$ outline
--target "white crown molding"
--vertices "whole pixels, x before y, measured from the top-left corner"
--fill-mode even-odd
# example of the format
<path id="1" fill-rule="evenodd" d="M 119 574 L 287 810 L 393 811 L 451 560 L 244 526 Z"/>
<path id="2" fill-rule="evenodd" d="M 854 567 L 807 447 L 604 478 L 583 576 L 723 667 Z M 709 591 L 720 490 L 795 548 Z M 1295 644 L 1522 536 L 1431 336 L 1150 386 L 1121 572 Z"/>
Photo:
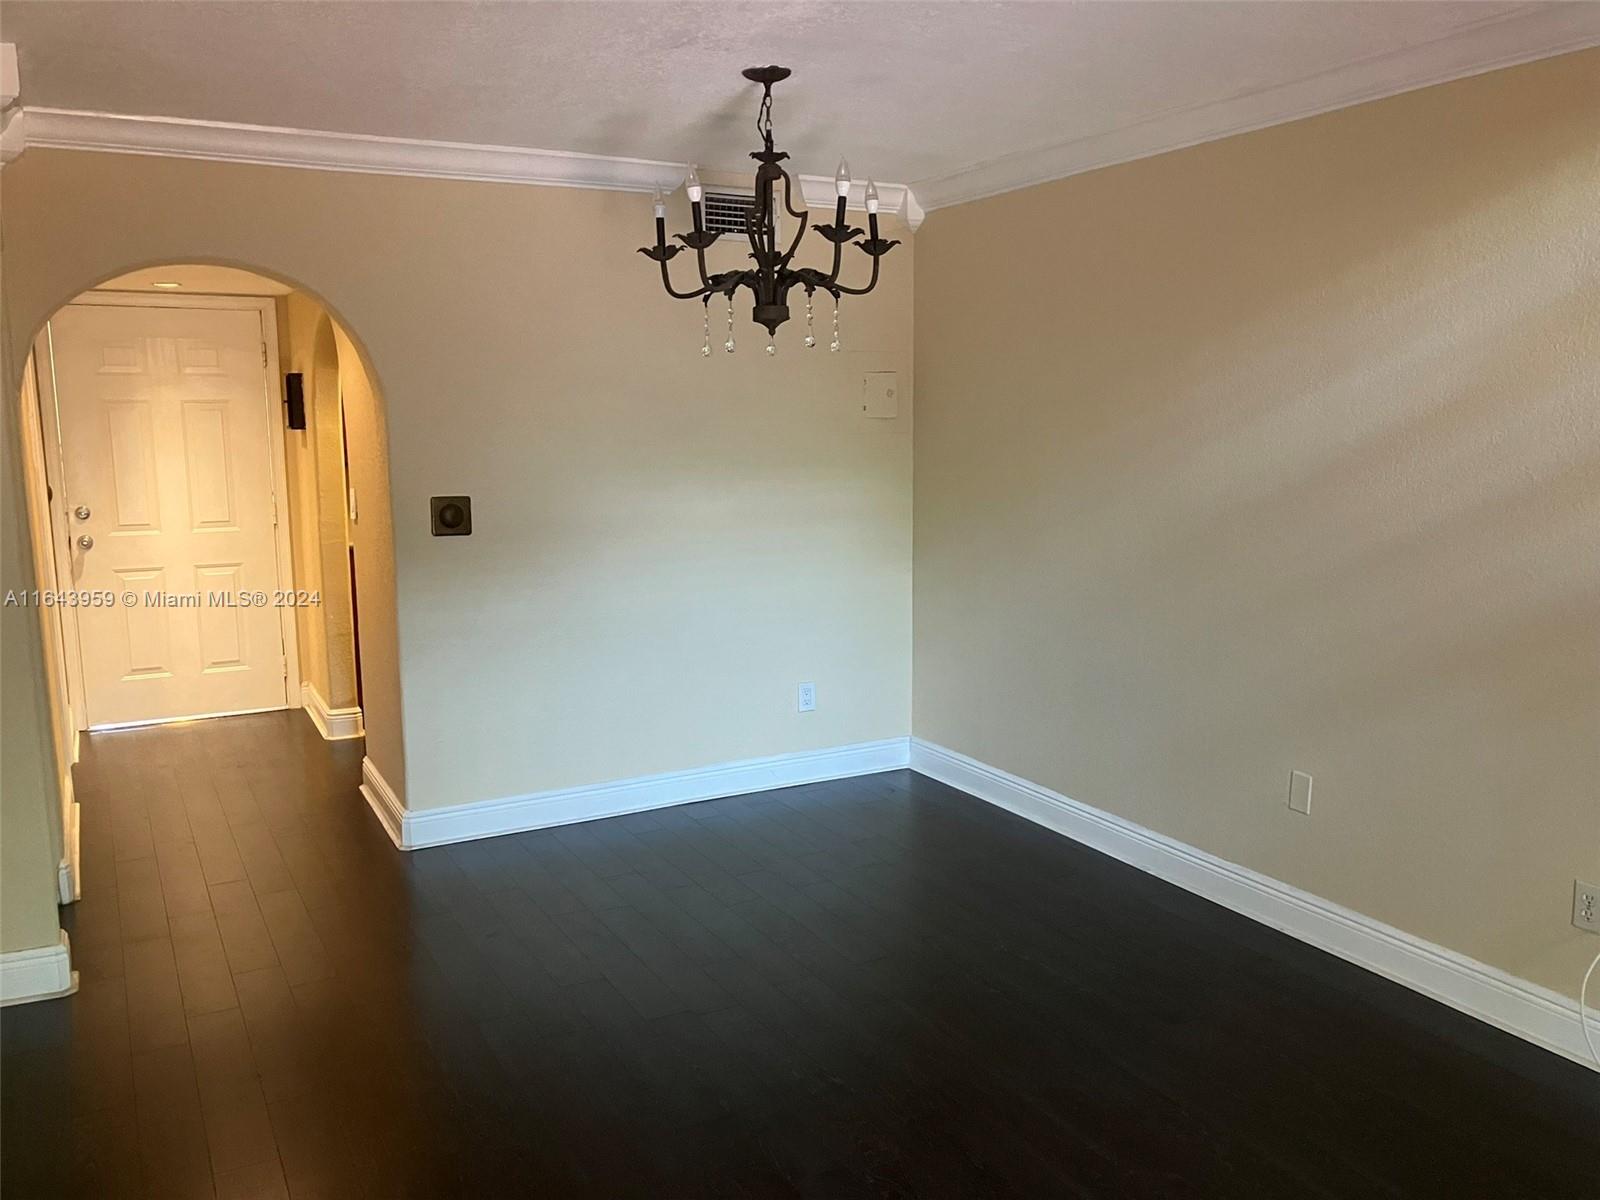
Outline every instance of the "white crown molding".
<path id="1" fill-rule="evenodd" d="M 1230 862 L 942 746 L 914 737 L 911 744 L 911 769 L 981 799 L 1450 1006 L 1544 1048 L 1595 1069 L 1585 1045 L 1576 1001 L 1319 897 Z M 1600 1036 L 1600 1015 L 1589 1014 L 1591 1034 Z"/>
<path id="2" fill-rule="evenodd" d="M 18 157 L 26 147 L 26 110 L 22 108 L 14 108 L 0 112 L 0 167 Z"/>
<path id="3" fill-rule="evenodd" d="M 916 198 L 930 211 L 1291 121 L 1481 73 L 1600 45 L 1600 3 L 1545 5 L 1487 18 L 1431 41 L 1370 57 L 1308 77 L 1199 105 L 1169 111 L 1112 131 L 988 159 L 957 171 L 913 182 Z"/>
<path id="4" fill-rule="evenodd" d="M 310 681 L 302 681 L 301 688 L 302 706 L 325 740 L 346 740 L 364 737 L 362 710 L 356 706 L 332 709 Z"/>
<path id="5" fill-rule="evenodd" d="M 560 151 L 343 133 L 235 123 L 28 106 L 16 141 L 20 150 L 33 147 L 134 154 L 348 172 L 651 193 L 657 186 L 670 193 L 680 186 L 688 164 Z M 900 216 L 915 229 L 923 213 L 905 184 L 879 184 L 882 213 Z M 835 199 L 833 178 L 801 176 L 800 182 L 808 204 L 822 203 L 831 212 Z M 852 188 L 851 207 L 864 208 L 864 183 Z"/>
<path id="6" fill-rule="evenodd" d="M 78 973 L 71 968 L 69 937 L 65 931 L 60 931 L 57 944 L 31 949 L 0 953 L 0 1006 L 50 999 L 70 994 L 78 988 Z"/>
<path id="7" fill-rule="evenodd" d="M 674 163 L 533 149 L 319 131 L 226 122 L 95 112 L 28 106 L 25 146 L 136 154 L 352 172 L 648 192 L 658 186 L 675 188 L 686 168 Z"/>
<path id="8" fill-rule="evenodd" d="M 562 825 L 717 798 L 904 768 L 909 762 L 909 738 L 896 738 L 733 762 L 612 782 L 420 810 L 405 809 L 369 760 L 364 760 L 362 792 L 397 847 L 410 850 Z"/>

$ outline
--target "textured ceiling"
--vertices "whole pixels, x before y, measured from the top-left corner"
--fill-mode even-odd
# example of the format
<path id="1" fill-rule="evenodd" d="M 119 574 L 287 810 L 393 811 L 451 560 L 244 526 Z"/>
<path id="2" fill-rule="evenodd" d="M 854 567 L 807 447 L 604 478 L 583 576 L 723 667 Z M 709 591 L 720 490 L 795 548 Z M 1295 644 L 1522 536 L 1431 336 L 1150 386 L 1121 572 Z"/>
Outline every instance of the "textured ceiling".
<path id="1" fill-rule="evenodd" d="M 796 72 L 777 92 L 777 137 L 802 172 L 828 174 L 843 153 L 858 175 L 914 183 L 1022 152 L 1084 138 L 1321 74 L 1536 8 L 1517 3 L 378 3 L 81 3 L 6 0 L 1 35 L 18 46 L 25 104 L 563 150 L 745 168 L 758 92 L 738 75 L 745 65 L 780 61 Z"/>

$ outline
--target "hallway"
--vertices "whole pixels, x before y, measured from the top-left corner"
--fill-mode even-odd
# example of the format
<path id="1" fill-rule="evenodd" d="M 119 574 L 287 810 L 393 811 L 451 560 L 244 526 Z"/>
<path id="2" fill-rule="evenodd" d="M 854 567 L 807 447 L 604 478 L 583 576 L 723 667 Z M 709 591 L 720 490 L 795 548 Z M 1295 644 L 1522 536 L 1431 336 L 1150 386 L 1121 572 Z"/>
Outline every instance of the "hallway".
<path id="1" fill-rule="evenodd" d="M 484 1197 L 1219 1196 L 1591 1196 L 1600 1150 L 1600 1100 L 1589 1072 L 918 775 L 896 772 L 405 854 L 396 852 L 357 793 L 361 742 L 324 743 L 303 713 L 293 711 L 91 736 L 77 774 L 84 813 L 85 899 L 66 913 L 82 987 L 73 998 L 5 1010 L 4 1195 L 20 1197 Z"/>

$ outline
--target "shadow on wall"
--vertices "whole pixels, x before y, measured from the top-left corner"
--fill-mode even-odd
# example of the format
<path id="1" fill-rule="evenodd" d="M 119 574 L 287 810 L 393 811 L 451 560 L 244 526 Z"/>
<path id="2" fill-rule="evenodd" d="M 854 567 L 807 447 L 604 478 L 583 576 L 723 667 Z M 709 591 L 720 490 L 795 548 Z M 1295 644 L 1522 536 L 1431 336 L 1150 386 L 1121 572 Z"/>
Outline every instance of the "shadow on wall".
<path id="1" fill-rule="evenodd" d="M 919 235 L 915 725 L 916 733 L 1569 995 L 1593 951 L 1568 924 L 1573 879 L 1595 869 L 1596 613 L 1600 611 L 1600 408 L 1596 404 L 1595 57 L 1590 54 L 1499 72 L 934 213 Z M 1287 810 L 1284 791 L 1291 767 L 1317 775 L 1318 812 L 1309 822 Z"/>

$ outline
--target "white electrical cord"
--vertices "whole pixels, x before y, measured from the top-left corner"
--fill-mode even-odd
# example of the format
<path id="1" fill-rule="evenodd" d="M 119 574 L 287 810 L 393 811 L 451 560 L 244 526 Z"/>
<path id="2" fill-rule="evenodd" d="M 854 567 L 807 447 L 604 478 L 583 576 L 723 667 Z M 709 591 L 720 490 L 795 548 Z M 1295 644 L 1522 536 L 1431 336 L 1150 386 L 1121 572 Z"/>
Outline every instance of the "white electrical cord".
<path id="1" fill-rule="evenodd" d="M 1600 963 L 1600 955 L 1598 953 L 1583 977 L 1578 999 L 1580 1026 L 1586 1044 L 1597 1065 L 1600 1066 L 1600 1053 L 1590 1035 L 1586 1004 L 1586 996 L 1590 980 Z"/>

